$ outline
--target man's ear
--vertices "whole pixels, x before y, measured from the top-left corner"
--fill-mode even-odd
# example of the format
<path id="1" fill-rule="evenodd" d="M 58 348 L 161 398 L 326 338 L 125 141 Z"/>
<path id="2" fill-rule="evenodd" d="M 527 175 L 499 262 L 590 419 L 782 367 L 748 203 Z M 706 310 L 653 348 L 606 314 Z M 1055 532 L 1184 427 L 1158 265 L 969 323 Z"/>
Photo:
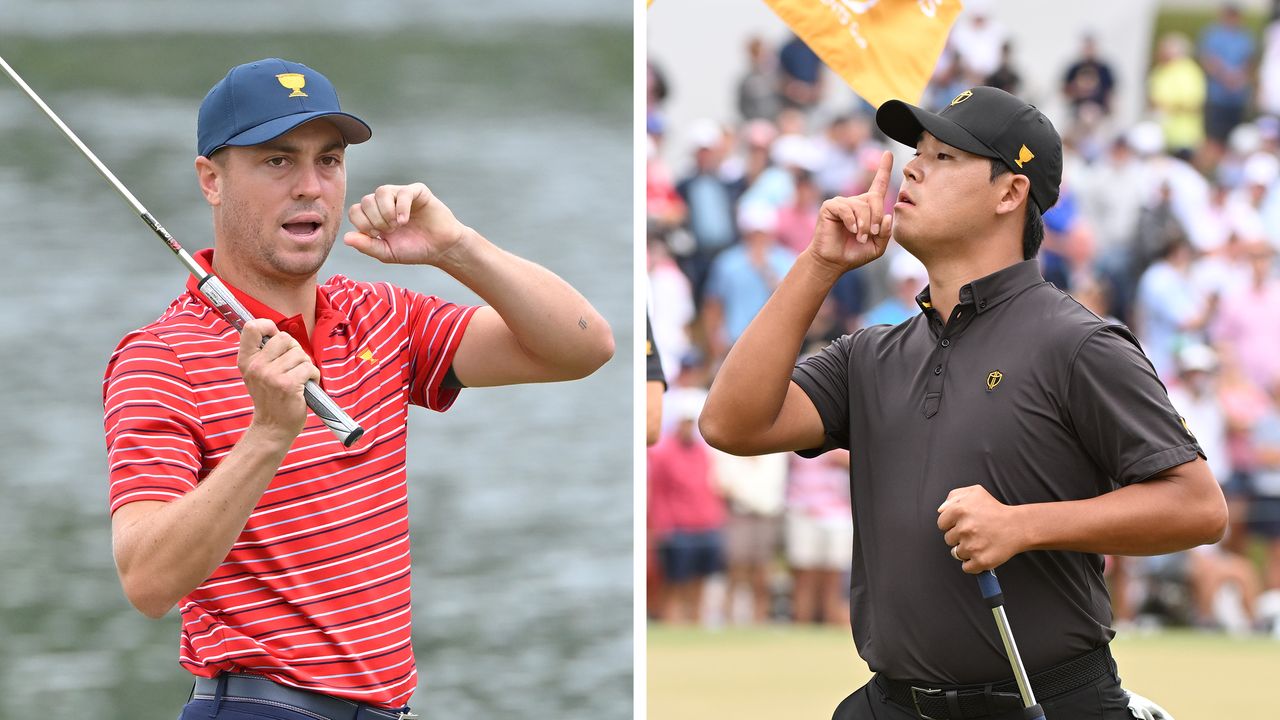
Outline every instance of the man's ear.
<path id="1" fill-rule="evenodd" d="M 195 161 L 195 168 L 200 188 L 210 206 L 218 206 L 221 201 L 221 186 L 224 170 L 220 163 L 203 156 L 198 156 Z"/>
<path id="2" fill-rule="evenodd" d="M 1014 212 L 1019 210 L 1022 206 L 1023 201 L 1032 202 L 1029 197 L 1030 181 L 1024 174 L 1009 173 L 1004 176 L 1006 182 L 1002 184 L 1003 190 L 995 210 L 998 215 Z"/>

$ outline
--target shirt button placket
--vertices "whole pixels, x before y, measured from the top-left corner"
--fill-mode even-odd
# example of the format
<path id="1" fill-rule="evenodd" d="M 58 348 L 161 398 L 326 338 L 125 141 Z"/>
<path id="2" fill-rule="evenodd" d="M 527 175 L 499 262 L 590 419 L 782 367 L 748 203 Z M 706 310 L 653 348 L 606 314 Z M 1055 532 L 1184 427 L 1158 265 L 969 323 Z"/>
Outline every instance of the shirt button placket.
<path id="1" fill-rule="evenodd" d="M 939 352 L 941 363 L 935 366 L 934 371 L 934 376 L 941 375 L 947 360 L 947 354 Z M 943 337 L 939 343 L 940 347 L 945 351 L 951 346 L 951 340 L 947 337 Z"/>
<path id="2" fill-rule="evenodd" d="M 942 376 L 946 362 L 946 351 L 951 343 L 950 339 L 944 337 L 939 342 L 934 354 L 936 362 L 932 372 L 932 376 L 927 383 L 923 412 L 926 418 L 931 418 L 938 412 L 941 400 L 943 380 Z"/>

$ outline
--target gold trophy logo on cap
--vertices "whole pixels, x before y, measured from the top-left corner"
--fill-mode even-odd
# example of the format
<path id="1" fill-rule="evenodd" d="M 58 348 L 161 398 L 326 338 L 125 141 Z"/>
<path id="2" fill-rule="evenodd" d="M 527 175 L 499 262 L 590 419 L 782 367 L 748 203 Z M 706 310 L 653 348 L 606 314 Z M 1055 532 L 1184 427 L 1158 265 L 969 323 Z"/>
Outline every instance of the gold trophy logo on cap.
<path id="1" fill-rule="evenodd" d="M 293 91 L 287 97 L 309 97 L 306 93 L 302 92 L 302 88 L 305 87 L 306 81 L 305 76 L 300 73 L 283 73 L 276 75 L 277 81 L 284 87 Z"/>

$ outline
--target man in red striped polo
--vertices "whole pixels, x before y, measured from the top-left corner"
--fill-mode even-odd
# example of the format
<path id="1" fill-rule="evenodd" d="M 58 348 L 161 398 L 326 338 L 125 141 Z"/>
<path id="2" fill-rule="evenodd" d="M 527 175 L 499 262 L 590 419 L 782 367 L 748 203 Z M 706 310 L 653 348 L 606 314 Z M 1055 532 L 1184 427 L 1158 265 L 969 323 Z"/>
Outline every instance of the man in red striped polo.
<path id="1" fill-rule="evenodd" d="M 463 283 L 488 304 L 470 308 L 385 283 L 358 282 L 339 275 L 319 284 L 317 274 L 335 241 L 346 199 L 345 148 L 372 136 L 366 123 L 342 111 L 326 77 L 298 63 L 268 59 L 235 67 L 210 91 L 199 109 L 196 173 L 213 218 L 214 248 L 197 253 L 197 260 L 223 280 L 255 317 L 239 336 L 192 284 L 154 322 L 125 336 L 107 366 L 104 389 L 114 553 L 125 595 L 141 612 L 157 619 L 177 604 L 182 620 L 180 663 L 198 678 L 182 717 L 405 718 L 417 678 L 411 642 L 410 569 L 405 461 L 408 404 L 445 411 L 464 387 L 575 379 L 588 375 L 612 356 L 614 339 L 606 322 L 579 293 L 552 272 L 497 248 L 464 224 L 423 184 L 380 186 L 347 211 L 356 231 L 345 234 L 346 245 L 384 262 L 434 265 Z M 356 445 L 345 448 L 304 404 L 303 384 L 315 381 L 366 430 Z"/>

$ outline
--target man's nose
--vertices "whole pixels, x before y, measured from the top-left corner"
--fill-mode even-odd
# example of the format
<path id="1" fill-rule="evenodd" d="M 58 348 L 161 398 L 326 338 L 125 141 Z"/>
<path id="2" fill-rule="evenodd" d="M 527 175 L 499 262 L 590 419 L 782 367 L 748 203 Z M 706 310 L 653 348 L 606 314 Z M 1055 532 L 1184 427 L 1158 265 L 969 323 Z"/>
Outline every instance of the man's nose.
<path id="1" fill-rule="evenodd" d="M 304 198 L 312 198 L 319 197 L 322 191 L 322 184 L 319 169 L 312 163 L 302 163 L 295 175 L 293 192 L 295 197 Z"/>
<path id="2" fill-rule="evenodd" d="M 920 173 L 918 165 L 919 156 L 913 156 L 903 167 L 903 177 L 912 181 L 913 182 L 919 182 L 920 178 Z"/>

